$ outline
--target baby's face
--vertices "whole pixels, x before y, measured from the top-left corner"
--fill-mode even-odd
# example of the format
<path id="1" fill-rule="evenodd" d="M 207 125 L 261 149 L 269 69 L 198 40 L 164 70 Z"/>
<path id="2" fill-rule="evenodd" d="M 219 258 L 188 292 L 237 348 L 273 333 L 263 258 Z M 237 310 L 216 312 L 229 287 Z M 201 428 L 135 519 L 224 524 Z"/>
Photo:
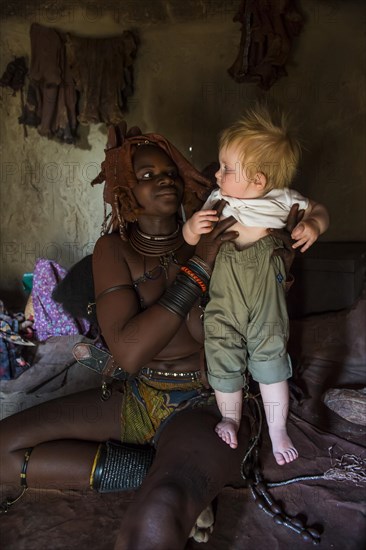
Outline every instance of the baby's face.
<path id="1" fill-rule="evenodd" d="M 219 157 L 220 168 L 215 175 L 217 182 L 223 196 L 229 196 L 241 199 L 246 199 L 255 198 L 261 196 L 263 193 L 255 183 L 255 177 L 250 179 L 247 173 L 246 175 L 245 164 L 240 159 L 239 150 L 236 145 L 229 145 L 228 147 L 220 150 Z"/>

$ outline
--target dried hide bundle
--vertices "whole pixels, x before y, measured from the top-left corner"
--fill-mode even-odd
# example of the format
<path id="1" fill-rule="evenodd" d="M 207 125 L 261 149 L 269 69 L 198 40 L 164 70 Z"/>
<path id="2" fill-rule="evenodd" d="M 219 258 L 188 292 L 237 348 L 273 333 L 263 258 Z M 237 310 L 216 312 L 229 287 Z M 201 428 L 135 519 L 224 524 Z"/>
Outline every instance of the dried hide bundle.
<path id="1" fill-rule="evenodd" d="M 121 36 L 110 38 L 87 38 L 68 35 L 67 51 L 76 88 L 80 93 L 79 112 L 78 119 L 81 124 L 98 123 L 103 122 L 109 125 L 119 124 L 124 118 L 123 114 L 126 110 L 127 98 L 133 94 L 133 64 L 138 45 L 136 36 L 131 31 L 125 31 Z"/>
<path id="2" fill-rule="evenodd" d="M 233 19 L 242 23 L 241 32 L 241 40 L 238 55 L 233 65 L 227 70 L 236 82 L 258 82 L 260 87 L 267 90 L 282 76 L 287 76 L 285 65 L 288 59 L 293 38 L 299 34 L 303 25 L 302 17 L 295 9 L 293 0 L 256 0 L 244 0 L 239 11 Z"/>

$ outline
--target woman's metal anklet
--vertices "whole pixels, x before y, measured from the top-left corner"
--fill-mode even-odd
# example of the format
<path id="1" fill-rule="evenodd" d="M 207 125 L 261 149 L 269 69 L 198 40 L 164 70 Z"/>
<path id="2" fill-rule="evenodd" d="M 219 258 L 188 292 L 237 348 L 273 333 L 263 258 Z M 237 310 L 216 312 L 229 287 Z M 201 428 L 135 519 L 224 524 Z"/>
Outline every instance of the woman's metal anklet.
<path id="1" fill-rule="evenodd" d="M 135 445 L 125 444 L 113 441 L 108 441 L 99 445 L 94 461 L 90 477 L 90 487 L 95 490 L 101 493 L 115 492 L 125 490 L 132 490 L 138 488 L 142 483 L 153 461 L 155 453 L 154 448 L 148 445 Z"/>
<path id="2" fill-rule="evenodd" d="M 20 484 L 22 488 L 21 492 L 15 499 L 11 500 L 8 498 L 3 501 L 0 505 L 0 514 L 4 514 L 8 512 L 9 508 L 12 506 L 22 498 L 28 488 L 26 480 L 26 475 L 29 459 L 33 448 L 30 448 L 25 451 L 24 460 L 21 470 L 20 477 Z"/>

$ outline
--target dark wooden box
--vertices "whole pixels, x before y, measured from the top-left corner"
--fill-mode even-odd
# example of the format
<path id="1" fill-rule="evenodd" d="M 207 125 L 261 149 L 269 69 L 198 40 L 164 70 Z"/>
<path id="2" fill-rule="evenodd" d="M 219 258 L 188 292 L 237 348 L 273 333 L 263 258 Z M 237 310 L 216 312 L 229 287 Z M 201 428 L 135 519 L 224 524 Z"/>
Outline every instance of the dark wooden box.
<path id="1" fill-rule="evenodd" d="M 317 242 L 304 254 L 299 253 L 296 257 L 291 271 L 295 277 L 295 281 L 288 295 L 288 302 L 289 314 L 291 318 L 301 317 L 309 314 L 340 310 L 352 306 L 362 292 L 365 283 L 366 263 L 366 242 Z"/>

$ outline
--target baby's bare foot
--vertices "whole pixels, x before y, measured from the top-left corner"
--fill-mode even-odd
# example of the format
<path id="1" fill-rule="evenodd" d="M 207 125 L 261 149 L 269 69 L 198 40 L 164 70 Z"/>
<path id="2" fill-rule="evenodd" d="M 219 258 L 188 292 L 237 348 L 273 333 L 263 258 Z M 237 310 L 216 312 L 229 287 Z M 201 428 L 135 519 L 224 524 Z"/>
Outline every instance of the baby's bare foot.
<path id="1" fill-rule="evenodd" d="M 281 465 L 292 462 L 298 458 L 298 453 L 287 433 L 286 428 L 280 428 L 270 427 L 269 430 L 269 434 L 271 439 L 272 445 L 273 454 L 277 463 Z"/>
<path id="2" fill-rule="evenodd" d="M 237 438 L 238 424 L 233 420 L 227 419 L 223 419 L 216 425 L 215 430 L 219 437 L 233 449 L 237 448 L 238 444 Z"/>

